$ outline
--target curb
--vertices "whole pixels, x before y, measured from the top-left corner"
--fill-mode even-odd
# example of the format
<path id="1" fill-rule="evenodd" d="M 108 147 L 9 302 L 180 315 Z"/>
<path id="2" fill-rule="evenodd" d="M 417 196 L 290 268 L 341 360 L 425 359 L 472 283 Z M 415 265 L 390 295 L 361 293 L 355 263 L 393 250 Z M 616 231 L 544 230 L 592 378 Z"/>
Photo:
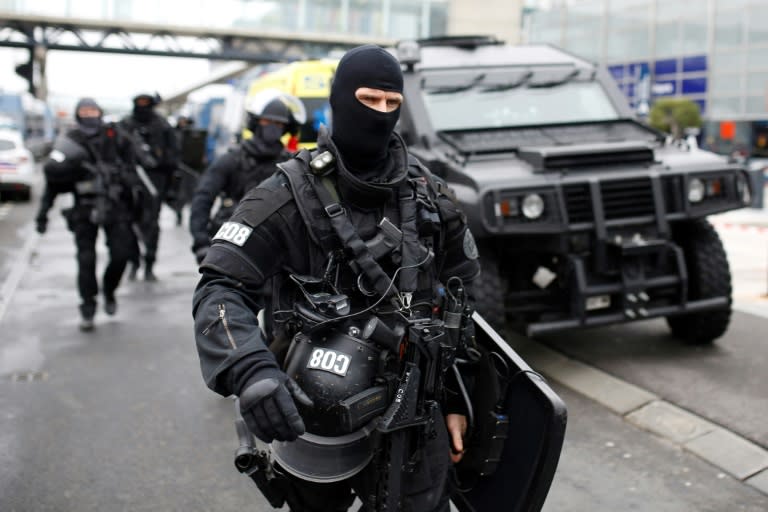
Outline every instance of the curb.
<path id="1" fill-rule="evenodd" d="M 634 426 L 658 436 L 693 454 L 764 494 L 768 496 L 768 451 L 750 441 L 695 414 L 666 401 L 654 394 L 591 366 L 575 360 L 522 336 L 512 334 L 508 338 L 512 347 L 535 369 L 550 379 L 604 406 Z"/>

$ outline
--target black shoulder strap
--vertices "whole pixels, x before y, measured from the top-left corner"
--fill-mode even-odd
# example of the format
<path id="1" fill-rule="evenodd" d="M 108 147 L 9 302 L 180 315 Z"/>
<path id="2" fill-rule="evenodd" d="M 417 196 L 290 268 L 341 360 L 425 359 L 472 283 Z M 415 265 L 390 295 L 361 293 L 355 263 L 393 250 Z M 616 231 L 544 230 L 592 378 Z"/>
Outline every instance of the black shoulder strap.
<path id="1" fill-rule="evenodd" d="M 324 152 L 313 157 L 309 164 L 314 173 L 306 175 L 308 179 L 343 246 L 351 251 L 354 256 L 354 261 L 362 272 L 369 280 L 379 295 L 384 296 L 395 295 L 399 293 L 391 280 L 371 254 L 368 247 L 360 237 L 357 231 L 338 200 L 338 196 L 330 181 L 326 179 L 332 170 L 333 162 L 333 156 L 328 152 Z"/>
<path id="2" fill-rule="evenodd" d="M 306 198 L 300 197 L 300 191 L 305 188 L 305 184 L 307 171 L 306 170 L 311 158 L 310 152 L 304 148 L 290 160 L 277 164 L 278 172 L 280 172 L 288 179 L 291 191 L 297 204 L 298 209 L 301 216 L 312 240 L 315 244 L 326 250 L 327 243 L 323 238 L 318 236 L 314 227 L 315 223 L 311 213 L 311 209 L 305 204 Z"/>

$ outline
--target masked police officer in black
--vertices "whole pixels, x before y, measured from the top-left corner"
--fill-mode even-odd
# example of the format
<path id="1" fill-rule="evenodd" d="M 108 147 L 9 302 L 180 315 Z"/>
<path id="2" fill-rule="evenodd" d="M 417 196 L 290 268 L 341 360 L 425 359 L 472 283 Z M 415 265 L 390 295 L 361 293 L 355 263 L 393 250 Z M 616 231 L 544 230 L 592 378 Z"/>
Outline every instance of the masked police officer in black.
<path id="1" fill-rule="evenodd" d="M 294 160 L 278 165 L 281 171 L 249 192 L 216 236 L 201 266 L 202 277 L 195 292 L 193 312 L 202 373 L 209 388 L 225 396 L 237 394 L 244 423 L 261 441 L 294 445 L 311 433 L 321 396 L 308 396 L 284 371 L 282 342 L 294 338 L 287 357 L 289 367 L 297 338 L 305 326 L 289 314 L 304 297 L 321 302 L 329 295 L 304 289 L 321 281 L 331 283 L 352 305 L 348 317 L 353 324 L 359 313 L 375 311 L 388 320 L 433 315 L 444 283 L 451 278 L 461 279 L 467 289 L 479 273 L 476 248 L 463 216 L 436 178 L 407 153 L 403 140 L 394 131 L 402 101 L 403 79 L 399 62 L 382 48 L 368 45 L 349 50 L 339 63 L 331 90 L 332 132 L 321 129 L 316 153 L 300 152 Z M 451 463 L 460 460 L 467 421 L 460 407 L 442 402 L 429 436 L 419 445 L 423 453 L 399 489 L 403 509 L 418 511 L 448 511 L 448 474 Z M 373 462 L 346 479 L 327 484 L 303 479 L 280 463 L 275 466 L 290 482 L 285 498 L 293 511 L 347 510 L 356 495 L 367 504 L 376 499 L 376 483 L 366 476 L 374 471 Z M 349 354 L 371 347 L 359 339 L 361 329 L 350 324 L 346 332 L 337 336 L 351 342 L 352 348 L 332 352 L 325 372 L 357 372 L 360 368 L 348 366 Z M 385 220 L 398 227 L 403 239 L 394 251 L 379 257 L 372 244 Z M 265 337 L 257 321 L 257 312 L 266 306 L 274 319 L 274 330 Z M 264 284 L 272 278 L 271 304 L 264 304 Z M 318 366 L 311 362 L 298 364 L 298 374 Z M 318 469 L 329 458 L 315 458 Z M 347 310 L 339 301 L 336 306 L 341 313 Z M 396 284 L 396 301 L 390 294 Z"/>
<path id="2" fill-rule="evenodd" d="M 115 125 L 102 123 L 102 110 L 93 99 L 83 98 L 76 104 L 75 117 L 78 127 L 69 131 L 57 141 L 44 168 L 46 179 L 46 189 L 37 218 L 37 230 L 42 233 L 46 230 L 48 213 L 58 193 L 73 193 L 75 206 L 64 211 L 69 230 L 73 232 L 77 250 L 78 272 L 78 287 L 82 302 L 80 306 L 81 319 L 80 328 L 85 331 L 92 331 L 98 292 L 96 272 L 96 243 L 99 227 L 104 230 L 109 251 L 109 261 L 104 272 L 102 284 L 105 312 L 113 316 L 117 309 L 115 294 L 130 255 L 136 251 L 137 242 L 131 226 L 134 218 L 138 180 L 136 174 L 133 148 L 129 137 Z"/>
<path id="3" fill-rule="evenodd" d="M 275 163 L 289 159 L 291 154 L 286 151 L 281 139 L 285 133 L 295 133 L 300 125 L 290 108 L 289 101 L 296 103 L 301 100 L 285 95 L 277 95 L 268 90 L 251 98 L 246 109 L 246 126 L 253 136 L 244 140 L 235 148 L 215 160 L 204 173 L 195 190 L 190 209 L 190 229 L 193 239 L 192 250 L 198 262 L 202 261 L 211 244 L 211 238 L 234 211 L 236 205 L 249 190 L 274 173 L 276 169 Z M 221 194 L 221 207 L 211 220 L 209 216 L 216 197 Z"/>
<path id="4" fill-rule="evenodd" d="M 156 259 L 160 229 L 158 221 L 162 205 L 165 200 L 178 164 L 178 147 L 176 134 L 168 122 L 153 110 L 159 101 L 156 95 L 140 94 L 133 98 L 133 114 L 121 120 L 121 127 L 132 136 L 136 147 L 138 164 L 145 170 L 156 192 L 148 203 L 146 211 L 139 225 L 145 249 L 144 260 L 145 265 L 144 276 L 146 281 L 155 281 L 154 266 Z M 133 257 L 132 277 L 135 276 L 138 258 Z"/>

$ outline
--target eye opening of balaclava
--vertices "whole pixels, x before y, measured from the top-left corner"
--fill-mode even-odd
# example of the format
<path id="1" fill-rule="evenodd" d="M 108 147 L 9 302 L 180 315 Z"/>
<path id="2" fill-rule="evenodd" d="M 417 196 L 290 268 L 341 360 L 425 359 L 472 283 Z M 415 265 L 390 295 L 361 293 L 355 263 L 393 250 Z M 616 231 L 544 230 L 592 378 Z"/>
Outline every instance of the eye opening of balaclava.
<path id="1" fill-rule="evenodd" d="M 400 65 L 396 58 L 382 48 L 374 45 L 364 45 L 348 51 L 339 62 L 331 87 L 330 102 L 332 111 L 331 136 L 348 168 L 354 172 L 359 172 L 383 168 L 387 158 L 389 142 L 400 114 L 399 108 L 391 112 L 380 112 L 365 105 L 356 98 L 355 92 L 362 87 L 402 93 L 403 89 L 403 77 Z"/>
<path id="2" fill-rule="evenodd" d="M 75 107 L 75 118 L 79 130 L 84 134 L 88 136 L 92 136 L 96 134 L 101 130 L 103 111 L 94 99 L 86 97 L 79 100 Z M 88 116 L 84 117 L 80 115 L 80 110 L 84 108 L 98 109 L 98 116 Z"/>

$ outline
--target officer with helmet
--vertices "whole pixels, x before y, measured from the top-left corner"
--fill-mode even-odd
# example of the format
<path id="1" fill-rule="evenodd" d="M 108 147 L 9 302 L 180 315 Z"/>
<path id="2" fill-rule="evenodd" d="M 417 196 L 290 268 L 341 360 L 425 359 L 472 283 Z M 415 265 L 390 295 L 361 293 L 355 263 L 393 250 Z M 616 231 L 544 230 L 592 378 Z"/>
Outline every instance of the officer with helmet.
<path id="1" fill-rule="evenodd" d="M 303 103 L 297 98 L 270 88 L 250 98 L 246 106 L 246 126 L 252 135 L 213 162 L 206 170 L 198 183 L 191 202 L 190 217 L 190 229 L 193 239 L 192 250 L 198 262 L 202 261 L 211 244 L 211 238 L 234 211 L 236 205 L 249 190 L 274 173 L 276 169 L 275 164 L 290 158 L 291 154 L 286 151 L 281 139 L 286 133 L 295 134 L 306 119 Z M 214 216 L 210 218 L 211 210 L 217 196 L 221 196 L 221 206 Z"/>
<path id="2" fill-rule="evenodd" d="M 139 225 L 145 251 L 144 258 L 144 276 L 146 281 L 155 281 L 154 266 L 156 259 L 160 229 L 158 221 L 162 205 L 166 198 L 178 164 L 178 147 L 176 134 L 168 122 L 154 110 L 160 100 L 159 96 L 141 93 L 134 97 L 132 114 L 121 120 L 121 127 L 133 137 L 136 150 L 137 163 L 143 168 L 151 182 L 154 194 L 146 195 L 150 198 L 145 214 Z M 132 262 L 131 279 L 135 278 L 136 271 L 139 264 L 139 258 L 137 253 Z"/>
<path id="3" fill-rule="evenodd" d="M 202 275 L 193 298 L 196 339 L 204 379 L 211 389 L 225 396 L 234 394 L 246 429 L 269 446 L 270 457 L 249 473 L 274 507 L 287 502 L 292 511 L 347 511 L 357 495 L 368 510 L 449 511 L 449 469 L 462 458 L 469 403 L 454 362 L 472 338 L 470 288 L 480 269 L 473 237 L 449 190 L 410 154 L 395 128 L 403 99 L 403 77 L 399 62 L 381 47 L 366 45 L 348 51 L 339 63 L 331 89 L 332 133 L 321 127 L 317 150 L 301 152 L 278 167 L 280 171 L 247 193 L 232 216 L 217 233 L 200 268 Z M 274 327 L 266 337 L 258 327 L 257 312 L 267 306 Z"/>
<path id="4" fill-rule="evenodd" d="M 75 206 L 63 211 L 70 231 L 74 234 L 77 251 L 78 275 L 77 281 L 81 299 L 80 310 L 81 316 L 80 329 L 87 332 L 93 329 L 99 288 L 96 275 L 96 243 L 99 227 L 104 230 L 109 251 L 109 261 L 105 269 L 102 282 L 105 313 L 113 316 L 117 310 L 115 293 L 129 258 L 137 249 L 137 242 L 131 226 L 136 211 L 139 183 L 136 173 L 133 148 L 130 138 L 115 125 L 102 122 L 103 111 L 92 98 L 83 98 L 77 104 L 75 110 L 76 127 L 58 139 L 45 165 L 46 189 L 37 218 L 37 231 L 44 234 L 47 226 L 47 214 L 58 193 L 73 193 Z"/>

